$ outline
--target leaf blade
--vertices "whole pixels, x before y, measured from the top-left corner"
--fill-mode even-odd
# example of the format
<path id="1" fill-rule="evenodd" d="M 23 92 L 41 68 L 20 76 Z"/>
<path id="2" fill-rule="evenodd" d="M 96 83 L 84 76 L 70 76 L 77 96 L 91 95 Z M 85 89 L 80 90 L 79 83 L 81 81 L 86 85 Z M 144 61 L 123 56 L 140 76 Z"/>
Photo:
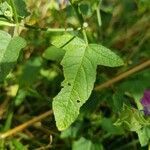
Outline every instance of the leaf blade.
<path id="1" fill-rule="evenodd" d="M 89 47 L 96 53 L 97 57 L 98 65 L 101 65 L 111 67 L 116 67 L 120 66 L 124 64 L 121 58 L 113 52 L 107 48 L 101 45 L 95 44 L 89 44 Z"/>
<path id="2" fill-rule="evenodd" d="M 53 100 L 53 106 L 54 114 L 56 122 L 56 125 L 59 130 L 64 130 L 70 126 L 76 119 L 78 116 L 80 109 L 80 108 L 88 99 L 92 91 L 96 77 L 96 71 L 97 65 L 101 65 L 110 66 L 112 67 L 122 65 L 122 63 L 121 59 L 114 53 L 109 50 L 110 49 L 105 48 L 101 53 L 96 51 L 103 49 L 101 48 L 103 47 L 96 44 L 94 44 L 86 45 L 84 41 L 77 37 L 71 38 L 71 41 L 63 46 L 64 47 L 62 48 L 66 50 L 66 52 L 61 63 L 63 67 L 64 75 L 65 79 L 62 84 L 63 87 L 59 93 Z M 118 59 L 119 58 L 119 62 L 115 63 L 113 61 L 109 61 L 110 56 L 107 59 L 106 54 L 108 51 L 113 57 Z M 61 38 L 61 36 L 57 42 L 54 42 L 56 47 L 58 47 L 62 46 L 62 42 L 58 43 Z M 104 53 L 105 55 L 102 55 Z M 102 60 L 100 59 L 103 58 Z M 102 62 L 105 61 L 104 63 Z"/>
<path id="3" fill-rule="evenodd" d="M 60 130 L 63 130 L 67 128 L 77 117 L 78 116 L 80 107 L 81 107 L 89 97 L 93 88 L 95 79 L 96 77 L 96 63 L 92 62 L 92 63 L 89 61 L 94 59 L 90 58 L 87 57 L 93 57 L 92 52 L 90 49 L 86 48 L 86 44 L 80 39 L 78 38 L 74 38 L 68 45 L 64 47 L 66 49 L 66 53 L 62 61 L 65 79 L 63 83 L 64 88 L 61 91 L 54 99 L 53 103 L 53 107 L 56 120 L 57 126 Z M 92 66 L 88 68 L 86 66 Z M 85 75 L 89 74 L 88 75 L 88 76 Z"/>
<path id="4" fill-rule="evenodd" d="M 3 43 L 3 48 L 2 45 L 0 50 L 1 51 L 0 60 L 0 82 L 2 82 L 13 67 L 16 62 L 18 57 L 19 57 L 19 54 L 22 48 L 25 47 L 26 43 L 24 39 L 20 37 L 12 37 L 14 38 L 10 39 L 6 42 L 6 39 L 5 42 L 2 42 L 2 40 L 0 40 L 0 44 Z M 10 37 L 9 35 L 8 37 Z"/>

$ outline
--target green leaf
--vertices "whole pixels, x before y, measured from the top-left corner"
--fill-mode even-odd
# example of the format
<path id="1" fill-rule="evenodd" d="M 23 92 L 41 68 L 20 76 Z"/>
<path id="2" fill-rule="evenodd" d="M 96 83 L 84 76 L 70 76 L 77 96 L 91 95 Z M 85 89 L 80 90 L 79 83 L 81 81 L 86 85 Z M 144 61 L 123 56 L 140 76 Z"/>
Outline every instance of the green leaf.
<path id="1" fill-rule="evenodd" d="M 122 110 L 124 100 L 122 99 L 124 99 L 123 95 L 124 97 L 124 92 L 119 89 L 112 95 L 114 96 L 111 95 L 110 99 L 111 97 L 113 101 L 113 105 L 112 105 L 114 109 L 114 111 L 119 112 L 117 111 L 121 111 L 121 108 Z"/>
<path id="2" fill-rule="evenodd" d="M 67 138 L 76 138 L 78 135 L 80 131 L 82 124 L 81 122 L 77 122 L 72 126 L 71 126 L 65 130 L 61 132 L 61 136 L 60 136 L 62 139 Z"/>
<path id="3" fill-rule="evenodd" d="M 149 127 L 145 127 L 141 129 L 137 131 L 137 132 L 141 146 L 147 146 L 145 145 L 149 144 L 150 136 L 150 128 Z"/>
<path id="4" fill-rule="evenodd" d="M 63 49 L 57 48 L 55 46 L 51 46 L 49 47 L 44 51 L 43 56 L 45 59 L 50 60 L 57 61 L 61 61 L 65 53 L 65 51 Z"/>
<path id="5" fill-rule="evenodd" d="M 26 7 L 26 4 L 24 0 L 14 0 L 15 5 L 17 12 L 17 13 L 19 16 L 19 17 L 23 18 L 27 17 L 30 13 L 28 11 Z"/>
<path id="6" fill-rule="evenodd" d="M 100 2 L 100 0 L 72 0 L 72 2 L 74 5 L 79 4 L 79 6 L 83 4 L 89 4 L 92 9 L 95 10 Z M 81 12 L 82 12 L 82 11 L 81 10 Z"/>
<path id="7" fill-rule="evenodd" d="M 145 120 L 141 113 L 142 112 L 140 112 L 137 110 L 133 108 L 131 108 L 126 105 L 124 105 L 122 110 L 120 114 L 118 119 L 117 120 L 114 125 L 123 127 L 124 128 L 130 131 L 138 131 L 143 127 L 150 124 L 149 123 L 149 122 Z"/>
<path id="8" fill-rule="evenodd" d="M 19 78 L 19 82 L 20 86 L 25 87 L 23 86 L 29 87 L 27 86 L 33 85 L 33 84 L 38 77 L 38 75 L 40 72 L 41 67 L 42 63 L 42 59 L 40 57 L 36 57 L 36 58 L 28 60 L 23 67 L 21 76 Z"/>
<path id="9" fill-rule="evenodd" d="M 70 34 L 65 34 L 63 35 L 58 35 L 53 37 L 51 43 L 58 48 L 61 48 L 71 41 L 76 37 Z"/>
<path id="10" fill-rule="evenodd" d="M 19 140 L 13 139 L 12 138 L 12 143 L 15 149 L 16 150 L 27 150 L 27 149 Z"/>
<path id="11" fill-rule="evenodd" d="M 122 128 L 114 125 L 111 119 L 105 118 L 103 118 L 101 122 L 101 124 L 102 128 L 110 134 L 119 134 L 117 135 L 122 134 L 124 133 L 122 132 L 124 132 Z"/>
<path id="12" fill-rule="evenodd" d="M 69 43 L 62 47 L 66 50 L 66 51 L 65 55 L 61 63 L 63 67 L 65 79 L 62 84 L 63 87 L 59 94 L 55 97 L 53 103 L 53 107 L 56 123 L 57 126 L 59 130 L 63 130 L 69 127 L 75 120 L 78 116 L 80 108 L 88 99 L 92 91 L 96 77 L 96 71 L 97 65 L 111 66 L 112 67 L 119 66 L 123 64 L 122 60 L 115 54 L 108 49 L 100 45 L 94 44 L 92 44 L 86 45 L 84 41 L 78 37 L 74 37 Z M 57 42 L 53 42 L 58 47 L 62 46 L 63 45 Z M 62 41 L 61 37 L 59 37 L 60 42 Z"/>
<path id="13" fill-rule="evenodd" d="M 82 137 L 79 139 L 79 140 L 74 142 L 73 145 L 72 150 L 103 150 L 103 146 L 99 143 L 91 143 L 93 142 Z"/>
<path id="14" fill-rule="evenodd" d="M 141 14 L 145 12 L 147 11 L 145 10 L 150 10 L 150 1 L 148 0 L 136 0 L 136 1 L 138 8 L 139 13 Z"/>
<path id="15" fill-rule="evenodd" d="M 13 13 L 11 6 L 5 1 L 6 2 L 0 3 L 0 16 L 3 16 L 9 19 L 12 19 Z"/>
<path id="16" fill-rule="evenodd" d="M 16 62 L 19 55 L 21 49 L 25 47 L 26 43 L 25 40 L 20 37 L 15 37 L 11 38 L 11 36 L 7 33 L 3 31 L 0 31 L 0 82 L 2 82 L 13 67 Z"/>
<path id="17" fill-rule="evenodd" d="M 6 132 L 9 128 L 10 130 L 12 122 L 13 116 L 13 112 L 9 111 L 7 115 L 5 124 L 2 130 L 4 132 Z"/>
<path id="18" fill-rule="evenodd" d="M 21 89 L 19 89 L 19 90 L 14 101 L 14 103 L 17 107 L 18 106 L 21 104 L 22 104 L 23 100 L 24 101 L 27 94 L 27 90 Z"/>
<path id="19" fill-rule="evenodd" d="M 97 65 L 100 65 L 112 67 L 116 67 L 120 66 L 124 64 L 121 58 L 118 56 L 113 52 L 107 48 L 101 45 L 95 44 L 89 44 L 89 48 L 94 52 L 96 56 L 95 56 L 97 60 Z"/>
<path id="20" fill-rule="evenodd" d="M 3 51 L 6 49 L 11 39 L 11 36 L 6 32 L 0 30 L 0 49 L 1 53 L 0 58 L 1 59 Z"/>

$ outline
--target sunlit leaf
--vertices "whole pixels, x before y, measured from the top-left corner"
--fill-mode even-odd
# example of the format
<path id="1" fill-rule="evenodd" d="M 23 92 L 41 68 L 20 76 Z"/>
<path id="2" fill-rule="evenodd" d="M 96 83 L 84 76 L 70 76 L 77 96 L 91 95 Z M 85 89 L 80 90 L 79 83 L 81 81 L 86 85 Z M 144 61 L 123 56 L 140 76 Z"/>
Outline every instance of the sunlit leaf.
<path id="1" fill-rule="evenodd" d="M 126 105 L 124 105 L 122 110 L 117 121 L 115 123 L 116 126 L 121 126 L 128 130 L 132 131 L 136 131 L 140 130 L 143 126 L 148 125 L 150 124 L 148 121 L 146 121 L 142 115 L 142 113 L 137 110 L 133 108 L 131 108 Z"/>
<path id="2" fill-rule="evenodd" d="M 9 72 L 10 72 L 17 60 L 19 56 L 19 54 L 21 50 L 21 49 L 25 47 L 26 43 L 24 39 L 20 37 L 15 37 L 11 38 L 11 36 L 7 33 L 3 31 L 0 31 L 0 82 L 2 82 L 5 78 Z"/>
<path id="3" fill-rule="evenodd" d="M 61 63 L 63 67 L 63 68 L 65 79 L 62 84 L 63 87 L 59 94 L 54 98 L 53 104 L 53 108 L 57 126 L 59 130 L 63 130 L 70 126 L 75 120 L 78 116 L 80 108 L 87 100 L 89 97 L 92 91 L 96 77 L 96 71 L 97 65 L 101 65 L 113 67 L 123 65 L 123 61 L 114 53 L 105 47 L 101 45 L 93 44 L 86 45 L 84 41 L 77 37 L 72 37 L 73 38 L 69 37 L 72 40 L 64 46 L 63 47 L 66 51 L 65 55 Z M 56 47 L 60 47 L 63 45 L 59 43 L 55 41 L 55 43 L 54 41 Z M 60 36 L 59 39 L 61 43 L 62 40 Z M 65 39 L 68 39 L 68 35 L 67 36 Z M 65 37 L 63 36 L 62 36 L 63 39 Z"/>
<path id="4" fill-rule="evenodd" d="M 82 137 L 79 139 L 80 140 L 74 142 L 73 145 L 72 150 L 84 150 L 82 149 L 89 150 L 103 150 L 103 145 L 102 147 L 101 143 L 93 143 L 93 142 Z"/>

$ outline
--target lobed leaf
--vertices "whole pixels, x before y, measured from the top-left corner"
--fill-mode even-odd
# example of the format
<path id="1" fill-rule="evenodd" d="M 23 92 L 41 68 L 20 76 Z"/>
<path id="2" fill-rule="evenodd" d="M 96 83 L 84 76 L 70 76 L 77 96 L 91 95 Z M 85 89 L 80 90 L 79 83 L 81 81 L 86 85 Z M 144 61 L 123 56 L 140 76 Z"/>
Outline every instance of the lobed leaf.
<path id="1" fill-rule="evenodd" d="M 115 54 L 108 49 L 100 45 L 94 44 L 92 44 L 86 45 L 84 41 L 77 37 L 71 38 L 71 41 L 63 46 L 64 47 L 62 48 L 66 50 L 66 52 L 63 59 L 61 63 L 62 64 L 64 73 L 65 79 L 62 84 L 63 87 L 59 94 L 54 98 L 53 104 L 53 108 L 56 121 L 56 124 L 59 130 L 63 130 L 69 127 L 75 120 L 78 116 L 80 108 L 88 99 L 92 91 L 96 77 L 96 71 L 97 65 L 102 65 L 114 67 L 115 66 L 119 66 L 123 64 L 123 61 Z M 58 42 L 53 42 L 55 43 L 57 47 L 62 46 L 62 42 L 61 44 L 56 40 Z M 61 37 L 59 37 L 60 41 Z"/>

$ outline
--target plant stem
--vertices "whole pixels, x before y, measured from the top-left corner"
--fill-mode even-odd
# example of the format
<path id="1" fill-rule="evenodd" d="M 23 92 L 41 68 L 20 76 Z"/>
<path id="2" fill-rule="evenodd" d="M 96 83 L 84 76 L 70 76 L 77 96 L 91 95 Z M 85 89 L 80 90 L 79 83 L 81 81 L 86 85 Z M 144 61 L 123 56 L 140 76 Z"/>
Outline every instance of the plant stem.
<path id="1" fill-rule="evenodd" d="M 9 0 L 10 2 L 10 4 L 12 8 L 14 16 L 14 18 L 16 25 L 14 31 L 14 36 L 17 35 L 18 35 L 19 29 L 19 24 L 17 11 L 15 5 L 14 0 Z"/>
<path id="2" fill-rule="evenodd" d="M 15 27 L 16 25 L 17 24 L 7 22 L 5 21 L 0 20 L 0 26 L 6 26 Z"/>
<path id="3" fill-rule="evenodd" d="M 50 111 L 48 111 L 30 120 L 12 129 L 11 129 L 4 133 L 0 134 L 0 140 L 3 139 L 4 139 L 14 134 L 16 134 L 21 131 L 30 126 L 36 122 L 37 122 L 51 115 L 53 115 L 51 114 L 53 113 L 51 109 Z"/>
<path id="4" fill-rule="evenodd" d="M 72 0 L 69 0 L 69 1 L 77 16 L 80 23 L 81 28 L 84 39 L 85 43 L 88 44 L 88 40 L 85 28 L 83 25 L 84 24 L 84 20 L 82 15 L 79 11 L 78 6 L 78 4 L 74 4 L 70 1 Z"/>
<path id="5" fill-rule="evenodd" d="M 25 29 L 29 29 L 42 31 L 53 32 L 69 32 L 76 31 L 74 28 L 42 28 L 34 26 L 26 25 L 28 24 L 22 25 L 23 24 L 18 24 L 19 27 L 21 27 Z M 10 23 L 5 21 L 0 21 L 0 26 L 5 26 L 16 27 L 17 25 L 17 24 Z M 82 30 L 81 29 L 81 27 L 77 28 L 77 31 Z"/>
<path id="6" fill-rule="evenodd" d="M 85 45 L 88 45 L 88 41 L 85 29 L 82 30 L 82 31 L 85 43 L 87 44 Z"/>
<path id="7" fill-rule="evenodd" d="M 96 10 L 97 15 L 98 25 L 101 26 L 102 25 L 101 21 L 101 17 L 99 8 L 99 6 Z"/>
<path id="8" fill-rule="evenodd" d="M 102 24 L 100 11 L 100 8 L 102 0 L 100 0 L 100 1 L 97 7 L 96 11 L 97 15 L 98 25 L 101 26 Z"/>

